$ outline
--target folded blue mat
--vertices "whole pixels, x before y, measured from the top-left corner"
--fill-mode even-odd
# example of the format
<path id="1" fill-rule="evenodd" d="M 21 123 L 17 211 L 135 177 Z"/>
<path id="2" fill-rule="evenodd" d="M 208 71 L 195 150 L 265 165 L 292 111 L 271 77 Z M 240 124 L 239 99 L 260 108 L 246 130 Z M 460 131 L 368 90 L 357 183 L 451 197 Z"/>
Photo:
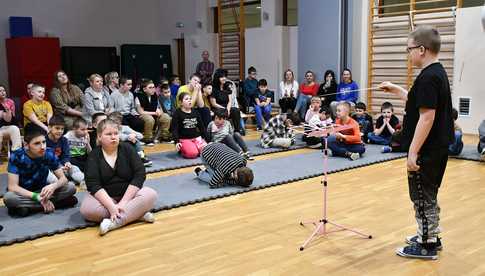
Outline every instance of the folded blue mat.
<path id="1" fill-rule="evenodd" d="M 318 176 L 323 174 L 323 158 L 321 150 L 315 150 L 314 152 L 260 161 L 251 162 L 248 166 L 253 169 L 255 177 L 252 187 L 246 188 L 241 188 L 233 186 L 216 189 L 210 189 L 207 184 L 203 183 L 196 179 L 193 173 L 188 173 L 147 180 L 145 184 L 158 192 L 159 197 L 153 210 L 158 211 L 237 194 L 305 179 Z M 4 226 L 4 230 L 0 234 L 0 245 L 6 245 L 73 230 L 93 225 L 83 220 L 79 212 L 79 207 L 63 210 L 57 210 L 50 215 L 38 214 L 23 218 L 10 218 L 5 207 L 0 207 L 0 224 Z M 361 158 L 355 161 L 344 158 L 334 157 L 329 157 L 329 173 L 356 168 L 404 157 L 405 153 L 398 153 L 380 154 L 381 146 L 368 145 L 365 155 Z M 78 193 L 77 197 L 81 201 L 85 193 Z"/>

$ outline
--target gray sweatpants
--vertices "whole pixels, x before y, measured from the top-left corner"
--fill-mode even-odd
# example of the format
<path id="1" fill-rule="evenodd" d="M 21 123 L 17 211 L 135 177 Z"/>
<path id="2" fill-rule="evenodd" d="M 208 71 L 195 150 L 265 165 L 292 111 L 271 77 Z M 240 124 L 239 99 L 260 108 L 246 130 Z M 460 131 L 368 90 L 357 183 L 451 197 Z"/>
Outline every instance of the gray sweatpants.
<path id="1" fill-rule="evenodd" d="M 28 208 L 32 210 L 38 210 L 43 208 L 39 202 L 35 201 L 30 198 L 24 197 L 13 192 L 6 192 L 3 198 L 5 206 L 10 209 L 11 208 L 17 208 L 24 207 Z M 50 200 L 54 203 L 74 195 L 76 192 L 76 187 L 72 182 L 68 182 L 67 184 L 57 189 L 52 196 Z M 39 190 L 35 192 L 40 192 Z"/>

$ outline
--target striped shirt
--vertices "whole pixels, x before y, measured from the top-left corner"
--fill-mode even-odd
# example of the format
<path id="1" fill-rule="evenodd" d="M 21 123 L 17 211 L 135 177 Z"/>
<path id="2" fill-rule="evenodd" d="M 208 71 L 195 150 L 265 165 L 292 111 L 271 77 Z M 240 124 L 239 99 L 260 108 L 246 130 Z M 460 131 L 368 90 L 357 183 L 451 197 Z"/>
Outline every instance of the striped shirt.
<path id="1" fill-rule="evenodd" d="M 271 147 L 272 143 L 277 138 L 290 138 L 293 145 L 295 142 L 295 135 L 292 129 L 287 128 L 283 119 L 282 115 L 277 115 L 269 120 L 269 121 L 261 136 L 261 143 L 263 148 L 267 148 Z"/>
<path id="2" fill-rule="evenodd" d="M 220 143 L 210 143 L 201 151 L 201 156 L 206 163 L 209 168 L 213 170 L 214 173 L 209 183 L 210 188 L 216 188 L 221 187 L 225 185 L 235 185 L 235 179 L 231 175 L 237 168 L 246 166 L 247 160 L 242 156 L 224 144 Z"/>

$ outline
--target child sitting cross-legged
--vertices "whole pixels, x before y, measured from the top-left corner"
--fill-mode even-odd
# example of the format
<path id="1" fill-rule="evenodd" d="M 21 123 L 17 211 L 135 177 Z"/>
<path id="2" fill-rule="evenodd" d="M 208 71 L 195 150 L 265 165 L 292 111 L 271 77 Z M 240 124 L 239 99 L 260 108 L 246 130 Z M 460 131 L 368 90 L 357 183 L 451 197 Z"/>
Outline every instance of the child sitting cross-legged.
<path id="1" fill-rule="evenodd" d="M 392 134 L 399 128 L 399 120 L 393 113 L 393 105 L 389 102 L 384 102 L 381 107 L 381 111 L 382 115 L 378 118 L 376 122 L 376 126 L 373 132 L 369 133 L 368 136 L 369 143 L 383 145 L 389 145 L 391 141 Z"/>
<path id="2" fill-rule="evenodd" d="M 108 119 L 112 120 L 117 123 L 121 126 L 120 137 L 120 141 L 130 143 L 135 149 L 137 153 L 140 157 L 145 167 L 152 166 L 152 162 L 147 158 L 141 145 L 140 140 L 143 139 L 143 134 L 137 132 L 128 126 L 126 125 L 122 125 L 122 121 L 123 115 L 119 112 L 112 112 L 108 117 Z"/>
<path id="3" fill-rule="evenodd" d="M 368 134 L 374 131 L 373 120 L 372 116 L 367 113 L 366 110 L 366 105 L 362 102 L 358 102 L 355 106 L 355 111 L 352 115 L 351 117 L 359 124 L 360 130 L 362 134 L 363 141 L 367 143 L 368 141 Z"/>
<path id="4" fill-rule="evenodd" d="M 351 105 L 347 102 L 340 102 L 337 106 L 337 115 L 336 124 L 349 127 L 349 129 L 343 130 L 334 134 L 330 135 L 328 139 L 328 146 L 331 151 L 333 156 L 337 156 L 350 158 L 352 160 L 357 160 L 365 151 L 365 147 L 361 139 L 359 126 L 357 122 L 349 116 Z"/>
<path id="5" fill-rule="evenodd" d="M 60 116 L 55 116 L 50 119 L 48 127 L 49 131 L 46 137 L 46 146 L 53 150 L 61 165 L 64 173 L 67 177 L 72 179 L 76 184 L 80 184 L 83 188 L 85 186 L 84 179 L 84 173 L 75 165 L 71 164 L 70 159 L 71 158 L 70 153 L 69 143 L 67 139 L 63 136 L 64 132 L 65 124 L 64 118 Z M 49 183 L 54 182 L 56 177 L 51 170 L 48 179 Z"/>
<path id="6" fill-rule="evenodd" d="M 216 109 L 214 112 L 214 119 L 208 126 L 208 141 L 214 142 L 218 142 L 222 143 L 226 145 L 230 148 L 249 159 L 251 158 L 249 153 L 248 148 L 241 135 L 237 132 L 235 132 L 231 124 L 227 119 L 227 114 L 225 109 Z"/>
<path id="7" fill-rule="evenodd" d="M 71 163 L 79 168 L 83 172 L 85 171 L 85 167 L 88 154 L 92 149 L 90 143 L 90 138 L 88 132 L 88 124 L 86 120 L 80 117 L 74 120 L 73 125 L 73 129 L 67 132 L 64 136 L 67 140 L 69 145 L 70 151 L 70 159 Z"/>
<path id="8" fill-rule="evenodd" d="M 304 126 L 305 131 L 309 131 L 313 129 L 325 126 L 329 123 L 333 123 L 329 115 L 328 116 L 328 111 L 322 110 L 321 105 L 321 101 L 320 97 L 314 96 L 316 97 L 312 97 L 310 107 L 307 111 L 305 117 L 305 121 L 306 125 Z M 304 134 L 302 140 L 307 143 L 310 148 L 320 148 L 322 145 L 320 137 L 310 137 Z"/>

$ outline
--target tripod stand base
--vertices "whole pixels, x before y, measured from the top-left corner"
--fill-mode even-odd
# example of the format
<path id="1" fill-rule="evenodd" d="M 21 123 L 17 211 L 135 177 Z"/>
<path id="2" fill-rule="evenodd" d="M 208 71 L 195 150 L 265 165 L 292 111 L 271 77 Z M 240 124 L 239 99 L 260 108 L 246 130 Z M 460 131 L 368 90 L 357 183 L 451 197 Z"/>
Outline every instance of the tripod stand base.
<path id="1" fill-rule="evenodd" d="M 368 235 L 361 232 L 357 230 L 349 228 L 345 226 L 338 224 L 332 222 L 327 219 L 320 219 L 322 220 L 311 222 L 300 222 L 300 226 L 305 226 L 307 224 L 313 224 L 315 227 L 315 229 L 311 235 L 307 239 L 299 249 L 301 251 L 303 251 L 309 243 L 317 237 L 320 236 L 325 236 L 331 233 L 343 231 L 349 231 L 364 238 L 368 239 L 372 239 L 372 235 Z M 330 224 L 337 228 L 336 230 L 327 231 L 327 224 Z"/>

